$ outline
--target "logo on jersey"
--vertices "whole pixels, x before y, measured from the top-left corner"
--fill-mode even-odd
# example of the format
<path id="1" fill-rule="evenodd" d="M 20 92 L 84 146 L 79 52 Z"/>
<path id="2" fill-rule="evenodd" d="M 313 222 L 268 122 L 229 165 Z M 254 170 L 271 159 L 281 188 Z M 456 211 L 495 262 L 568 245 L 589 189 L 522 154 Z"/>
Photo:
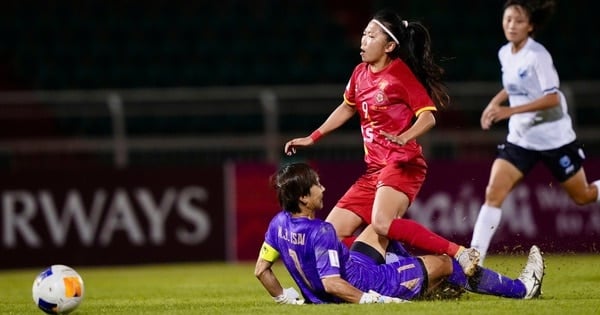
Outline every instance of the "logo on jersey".
<path id="1" fill-rule="evenodd" d="M 385 89 L 389 84 L 389 82 L 385 80 L 381 80 L 378 84 L 379 89 L 382 91 L 386 90 Z"/>
<path id="2" fill-rule="evenodd" d="M 518 75 L 521 79 L 526 77 L 528 72 L 527 69 L 528 68 L 519 68 L 518 71 Z"/>
<path id="3" fill-rule="evenodd" d="M 378 84 L 379 91 L 376 93 L 375 98 L 375 99 L 377 103 L 381 103 L 386 99 L 385 92 L 384 92 L 386 88 L 389 84 L 389 82 L 385 80 L 381 80 Z"/>
<path id="4" fill-rule="evenodd" d="M 506 88 L 507 91 L 509 95 L 517 95 L 526 96 L 528 95 L 527 91 L 523 90 L 520 90 L 519 86 L 514 84 L 508 84 Z"/>
<path id="5" fill-rule="evenodd" d="M 333 250 L 328 250 L 329 260 L 331 266 L 339 268 L 341 266 L 340 263 L 337 251 Z"/>

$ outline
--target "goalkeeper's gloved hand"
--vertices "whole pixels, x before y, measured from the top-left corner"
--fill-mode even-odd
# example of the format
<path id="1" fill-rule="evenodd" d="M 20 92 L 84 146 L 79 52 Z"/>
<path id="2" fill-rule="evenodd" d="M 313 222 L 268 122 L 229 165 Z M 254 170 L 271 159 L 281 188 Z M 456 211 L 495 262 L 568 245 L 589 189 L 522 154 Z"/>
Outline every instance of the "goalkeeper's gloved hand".
<path id="1" fill-rule="evenodd" d="M 274 297 L 275 302 L 279 304 L 285 304 L 300 305 L 304 304 L 304 299 L 301 298 L 299 293 L 292 287 L 284 289 L 282 294 L 276 297 Z"/>
<path id="2" fill-rule="evenodd" d="M 388 303 L 404 303 L 409 301 L 398 298 L 382 295 L 373 290 L 369 290 L 369 292 L 367 292 L 363 293 L 359 302 L 361 304 L 383 303 L 387 304 Z"/>

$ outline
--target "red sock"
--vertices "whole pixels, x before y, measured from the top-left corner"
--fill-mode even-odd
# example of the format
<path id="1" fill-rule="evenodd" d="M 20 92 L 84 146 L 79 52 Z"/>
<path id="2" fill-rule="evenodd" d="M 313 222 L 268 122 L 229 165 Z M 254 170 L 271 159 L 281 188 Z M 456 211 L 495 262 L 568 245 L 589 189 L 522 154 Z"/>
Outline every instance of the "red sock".
<path id="1" fill-rule="evenodd" d="M 350 248 L 357 237 L 358 236 L 350 236 L 343 238 L 342 241 L 346 246 L 348 248 Z"/>
<path id="2" fill-rule="evenodd" d="M 437 254 L 447 254 L 453 258 L 459 250 L 460 246 L 436 234 L 420 224 L 412 220 L 399 218 L 392 221 L 388 233 L 388 237 L 405 243 L 416 248 Z"/>

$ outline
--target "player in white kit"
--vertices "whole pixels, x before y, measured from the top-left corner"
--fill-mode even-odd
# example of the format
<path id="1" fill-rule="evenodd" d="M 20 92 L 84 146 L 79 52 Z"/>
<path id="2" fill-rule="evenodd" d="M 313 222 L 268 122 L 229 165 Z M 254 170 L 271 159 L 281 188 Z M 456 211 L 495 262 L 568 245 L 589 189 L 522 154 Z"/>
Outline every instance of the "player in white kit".
<path id="1" fill-rule="evenodd" d="M 498 146 L 498 154 L 492 166 L 483 204 L 474 227 L 471 246 L 480 252 L 480 264 L 483 264 L 491 239 L 501 220 L 501 205 L 511 191 L 540 160 L 548 169 L 576 204 L 583 205 L 600 201 L 599 191 L 600 179 L 588 184 L 582 164 L 585 158 L 582 148 L 578 143 L 567 108 L 566 100 L 559 88 L 559 78 L 551 56 L 544 46 L 533 39 L 533 34 L 543 25 L 553 12 L 554 1 L 545 1 L 507 0 L 504 5 L 502 25 L 508 43 L 501 47 L 498 54 L 501 66 L 503 89 L 495 95 L 482 113 L 480 122 L 483 130 L 489 129 L 491 125 L 501 120 L 508 119 L 509 132 L 505 142 Z M 508 101 L 508 106 L 502 106 Z"/>

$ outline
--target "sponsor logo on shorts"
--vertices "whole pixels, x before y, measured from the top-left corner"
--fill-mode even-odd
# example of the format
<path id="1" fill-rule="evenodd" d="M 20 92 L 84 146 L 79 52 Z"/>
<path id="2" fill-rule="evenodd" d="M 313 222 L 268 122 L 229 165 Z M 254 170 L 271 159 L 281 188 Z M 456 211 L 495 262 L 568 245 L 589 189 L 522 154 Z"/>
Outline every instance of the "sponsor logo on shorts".
<path id="1" fill-rule="evenodd" d="M 566 168 L 572 165 L 571 159 L 567 156 L 565 155 L 559 159 L 560 166 L 564 168 Z"/>
<path id="2" fill-rule="evenodd" d="M 574 165 L 572 163 L 571 159 L 567 156 L 565 155 L 559 159 L 559 163 L 560 165 L 564 170 L 565 174 L 567 174 L 572 173 L 574 169 Z"/>

